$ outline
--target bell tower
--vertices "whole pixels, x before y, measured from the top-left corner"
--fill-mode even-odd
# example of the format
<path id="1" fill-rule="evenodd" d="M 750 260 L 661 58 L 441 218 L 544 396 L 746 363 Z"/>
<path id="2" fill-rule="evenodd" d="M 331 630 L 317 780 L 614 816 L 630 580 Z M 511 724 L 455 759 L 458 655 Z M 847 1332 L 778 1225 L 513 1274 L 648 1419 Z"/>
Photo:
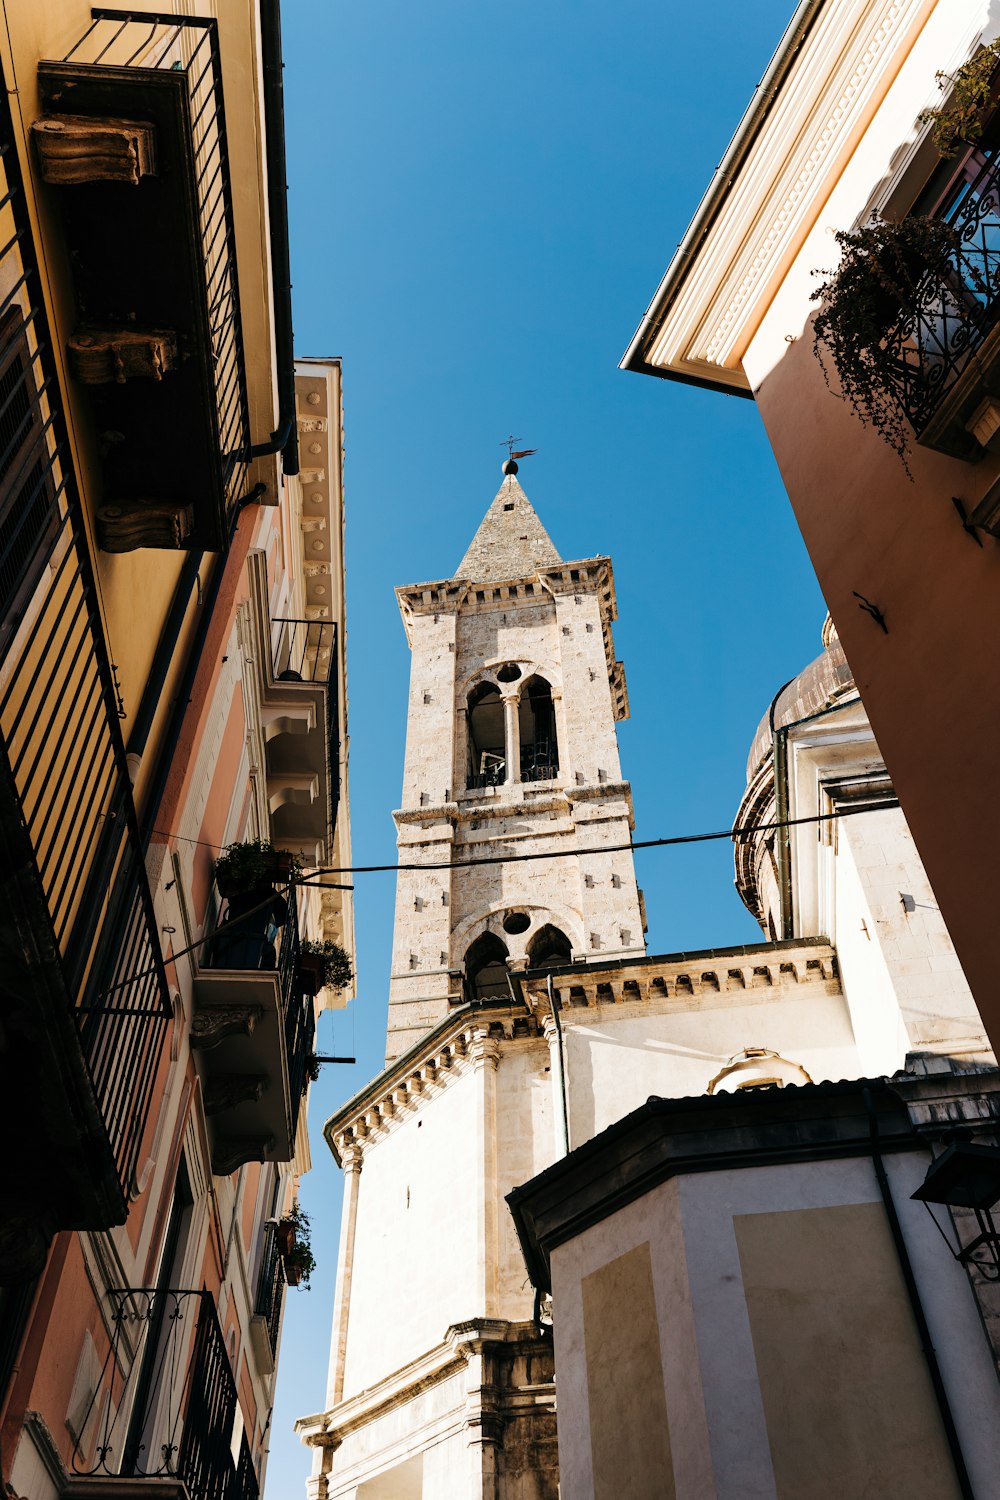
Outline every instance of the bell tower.
<path id="1" fill-rule="evenodd" d="M 508 971 L 581 960 L 626 958 L 644 954 L 644 922 L 629 843 L 633 823 L 630 787 L 621 775 L 615 722 L 629 715 L 624 671 L 615 657 L 611 629 L 616 612 L 611 562 L 606 556 L 564 563 L 516 477 L 517 462 L 505 462 L 503 482 L 452 578 L 396 590 L 412 656 L 402 807 L 395 812 L 399 861 L 386 1060 L 404 1053 L 454 1008 L 469 1001 L 509 1000 Z"/>

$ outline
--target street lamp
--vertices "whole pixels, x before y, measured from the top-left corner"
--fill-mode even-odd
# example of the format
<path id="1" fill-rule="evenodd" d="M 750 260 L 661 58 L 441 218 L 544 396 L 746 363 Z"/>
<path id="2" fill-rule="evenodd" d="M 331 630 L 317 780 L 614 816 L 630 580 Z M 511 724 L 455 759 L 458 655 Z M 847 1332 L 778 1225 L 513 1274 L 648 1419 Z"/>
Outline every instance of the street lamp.
<path id="1" fill-rule="evenodd" d="M 928 1205 L 935 1204 L 972 1210 L 979 1230 L 968 1244 L 951 1252 L 959 1262 L 976 1266 L 987 1279 L 1000 1280 L 1000 1233 L 991 1211 L 1000 1199 L 1000 1148 L 954 1140 L 930 1165 L 922 1185 L 911 1197 Z M 985 1259 L 976 1258 L 979 1251 L 985 1251 Z"/>

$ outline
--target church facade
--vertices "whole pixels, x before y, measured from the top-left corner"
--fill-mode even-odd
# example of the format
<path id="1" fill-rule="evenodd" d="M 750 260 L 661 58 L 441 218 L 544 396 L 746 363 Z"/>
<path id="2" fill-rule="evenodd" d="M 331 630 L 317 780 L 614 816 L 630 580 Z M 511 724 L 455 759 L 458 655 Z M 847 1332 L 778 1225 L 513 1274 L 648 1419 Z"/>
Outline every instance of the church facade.
<path id="1" fill-rule="evenodd" d="M 616 606 L 610 559 L 561 560 L 508 463 L 501 487 L 454 577 L 397 591 L 413 657 L 402 806 L 396 813 L 400 857 L 385 1069 L 324 1128 L 346 1180 L 326 1407 L 297 1426 L 314 1453 L 309 1500 L 549 1500 L 612 1495 L 623 1471 L 615 1439 L 589 1417 L 601 1402 L 648 1462 L 629 1494 L 669 1494 L 663 1470 L 682 1463 L 649 1437 L 661 1414 L 634 1398 L 633 1377 L 647 1390 L 650 1328 L 603 1295 L 598 1350 L 580 1315 L 580 1258 L 561 1292 L 553 1271 L 552 1174 L 576 1193 L 591 1155 L 653 1098 L 682 1103 L 691 1130 L 735 1100 L 767 1113 L 770 1101 L 808 1098 L 829 1080 L 886 1078 L 908 1067 L 931 1079 L 927 1117 L 955 1119 L 954 1096 L 975 1094 L 973 1113 L 991 1114 L 996 1064 L 887 778 L 836 637 L 828 626 L 821 657 L 772 704 L 753 743 L 737 853 L 737 886 L 767 935 L 759 945 L 654 957 L 645 954 L 643 904 L 633 869 L 631 795 L 620 768 L 615 727 L 629 703 L 611 632 Z M 697 1449 L 676 1494 L 778 1495 L 774 1477 L 747 1491 L 700 1441 L 706 1404 L 696 1353 L 687 1375 L 674 1359 L 671 1376 L 688 1393 L 670 1413 Z M 993 1317 L 989 1289 L 952 1266 L 974 1411 L 990 1409 L 993 1362 L 979 1319 Z M 614 1220 L 612 1189 L 555 1237 L 571 1248 L 582 1229 Z M 646 1306 L 613 1269 L 608 1285 L 624 1287 L 625 1308 Z M 644 1200 L 641 1169 L 618 1205 Z M 726 1331 L 709 1320 L 698 1333 L 717 1348 Z M 602 1192 L 623 1162 L 601 1160 Z M 828 821 L 772 829 L 820 812 Z"/>

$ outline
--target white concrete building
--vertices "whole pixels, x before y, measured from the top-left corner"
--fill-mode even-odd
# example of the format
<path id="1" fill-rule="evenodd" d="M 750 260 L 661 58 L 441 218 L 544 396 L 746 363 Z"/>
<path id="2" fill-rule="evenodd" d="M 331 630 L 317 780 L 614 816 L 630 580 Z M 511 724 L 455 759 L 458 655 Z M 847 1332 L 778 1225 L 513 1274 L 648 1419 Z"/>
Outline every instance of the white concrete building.
<path id="1" fill-rule="evenodd" d="M 413 657 L 402 810 L 397 812 L 400 854 L 386 1069 L 326 1124 L 327 1142 L 347 1175 L 326 1409 L 298 1424 L 315 1453 L 309 1500 L 554 1500 L 560 1492 L 551 1324 L 529 1275 L 505 1196 L 658 1095 L 688 1101 L 730 1092 L 888 1074 L 910 1064 L 923 1072 L 993 1069 L 993 1060 L 835 639 L 828 633 L 823 656 L 780 696 L 758 733 L 741 820 L 752 830 L 737 850 L 739 888 L 770 940 L 739 948 L 648 958 L 629 842 L 632 800 L 619 766 L 615 722 L 628 712 L 624 678 L 610 638 L 616 603 L 608 558 L 563 563 L 510 471 L 454 578 L 398 590 Z M 864 806 L 878 811 L 789 829 L 786 847 L 766 824 Z M 575 1427 L 559 1430 L 560 1449 L 590 1440 Z"/>

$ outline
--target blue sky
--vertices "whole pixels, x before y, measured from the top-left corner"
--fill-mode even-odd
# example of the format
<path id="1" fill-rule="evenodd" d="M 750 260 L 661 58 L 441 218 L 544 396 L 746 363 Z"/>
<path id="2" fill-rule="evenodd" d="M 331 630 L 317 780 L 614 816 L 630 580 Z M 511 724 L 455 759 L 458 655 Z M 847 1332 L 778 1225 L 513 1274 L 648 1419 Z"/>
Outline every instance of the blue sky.
<path id="1" fill-rule="evenodd" d="M 624 774 L 632 780 L 638 839 L 728 826 L 740 801 L 750 740 L 775 691 L 816 654 L 825 610 L 752 402 L 620 372 L 617 364 L 788 20 L 792 0 L 720 0 L 710 11 L 674 0 L 510 0 L 506 3 L 284 0 L 285 86 L 297 353 L 343 356 L 345 396 L 351 814 L 356 861 L 391 863 L 402 767 L 409 657 L 392 587 L 451 574 L 500 482 L 501 441 L 510 430 L 540 453 L 522 465 L 521 481 L 564 558 L 611 554 L 620 611 L 615 647 L 626 668 L 633 717 L 619 727 Z M 321 1021 L 321 1050 L 357 1054 L 356 1067 L 325 1068 L 309 1107 L 314 1168 L 301 1186 L 319 1264 L 312 1291 L 289 1293 L 266 1488 L 273 1500 L 301 1495 L 310 1457 L 290 1431 L 295 1417 L 323 1407 L 339 1220 L 340 1180 L 320 1133 L 323 1119 L 379 1070 L 382 1061 L 393 899 L 392 876 L 371 874 L 356 881 L 359 999 L 351 1014 Z M 734 892 L 730 845 L 640 854 L 652 954 L 761 939 Z"/>

